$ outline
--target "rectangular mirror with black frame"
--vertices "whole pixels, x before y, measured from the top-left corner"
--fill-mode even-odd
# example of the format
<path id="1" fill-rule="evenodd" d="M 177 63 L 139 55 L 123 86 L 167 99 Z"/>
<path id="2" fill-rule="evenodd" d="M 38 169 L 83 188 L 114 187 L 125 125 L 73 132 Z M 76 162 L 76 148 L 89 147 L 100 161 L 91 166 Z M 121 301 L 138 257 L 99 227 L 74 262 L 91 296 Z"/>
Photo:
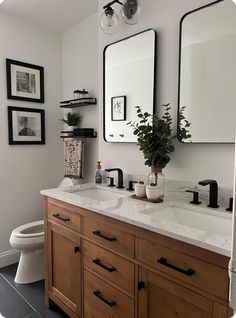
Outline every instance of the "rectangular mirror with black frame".
<path id="1" fill-rule="evenodd" d="M 135 106 L 142 106 L 143 110 L 152 114 L 155 106 L 155 88 L 156 66 L 156 32 L 151 29 L 145 31 L 107 46 L 104 50 L 104 139 L 108 142 L 137 142 L 137 137 L 133 135 L 133 129 L 126 124 L 131 121 L 138 121 L 137 113 Z"/>
<path id="2" fill-rule="evenodd" d="M 179 140 L 188 143 L 234 143 L 236 115 L 236 7 L 231 0 L 220 0 L 186 14 L 181 20 L 180 33 L 180 54 L 179 77 L 179 117 L 178 124 Z M 185 141 L 181 133 L 181 129 L 184 125 L 184 121 L 181 121 L 182 114 L 191 124 L 188 128 L 191 138 Z"/>

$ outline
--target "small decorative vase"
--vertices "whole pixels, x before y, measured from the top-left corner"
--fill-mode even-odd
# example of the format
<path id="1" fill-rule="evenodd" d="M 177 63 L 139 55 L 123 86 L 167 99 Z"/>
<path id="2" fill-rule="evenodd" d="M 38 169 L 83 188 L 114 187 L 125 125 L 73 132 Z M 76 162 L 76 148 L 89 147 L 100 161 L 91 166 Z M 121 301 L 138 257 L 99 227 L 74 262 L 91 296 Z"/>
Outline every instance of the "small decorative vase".
<path id="1" fill-rule="evenodd" d="M 66 135 L 71 136 L 72 136 L 73 132 L 74 134 L 74 129 L 79 127 L 77 126 L 72 126 L 68 125 L 68 134 Z"/>
<path id="2" fill-rule="evenodd" d="M 164 198 L 165 186 L 165 177 L 163 173 L 161 168 L 151 166 L 151 171 L 148 177 L 148 185 L 154 184 L 156 186 L 160 189 L 160 194 L 161 198 Z"/>

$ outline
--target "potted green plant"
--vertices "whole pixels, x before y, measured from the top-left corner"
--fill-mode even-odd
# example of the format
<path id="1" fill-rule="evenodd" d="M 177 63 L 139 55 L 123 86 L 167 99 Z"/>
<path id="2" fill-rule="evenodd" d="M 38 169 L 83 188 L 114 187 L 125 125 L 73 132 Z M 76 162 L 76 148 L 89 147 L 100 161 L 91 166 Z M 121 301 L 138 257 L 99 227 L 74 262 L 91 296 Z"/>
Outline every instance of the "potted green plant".
<path id="1" fill-rule="evenodd" d="M 66 124 L 72 129 L 78 127 L 82 119 L 82 116 L 78 113 L 73 113 L 69 112 L 60 120 Z"/>
<path id="2" fill-rule="evenodd" d="M 172 118 L 170 112 L 171 108 L 170 104 L 166 104 L 161 106 L 165 107 L 164 108 L 164 113 L 161 117 L 156 113 L 153 115 L 147 112 L 143 112 L 141 106 L 136 106 L 137 111 L 137 115 L 140 120 L 139 122 L 134 122 L 130 121 L 127 125 L 131 126 L 134 134 L 137 138 L 139 148 L 143 153 L 145 161 L 145 165 L 151 167 L 151 171 L 155 174 L 155 179 L 149 182 L 156 183 L 157 179 L 157 174 L 162 172 L 162 170 L 170 161 L 170 154 L 175 151 L 174 144 L 174 136 L 172 136 Z M 190 124 L 185 118 L 183 114 L 184 108 L 181 113 L 181 122 L 180 129 L 184 129 L 182 136 L 185 140 L 191 137 L 191 136 L 188 130 Z"/>

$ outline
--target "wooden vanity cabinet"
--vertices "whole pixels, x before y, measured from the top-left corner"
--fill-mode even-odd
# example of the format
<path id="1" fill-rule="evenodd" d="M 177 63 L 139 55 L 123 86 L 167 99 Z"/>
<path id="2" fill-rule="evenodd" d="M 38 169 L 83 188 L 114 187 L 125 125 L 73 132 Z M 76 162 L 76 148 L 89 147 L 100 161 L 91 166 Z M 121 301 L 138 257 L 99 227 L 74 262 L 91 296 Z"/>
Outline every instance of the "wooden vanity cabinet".
<path id="1" fill-rule="evenodd" d="M 46 304 L 49 304 L 51 300 L 64 310 L 70 317 L 74 318 L 81 317 L 81 304 L 82 290 L 81 277 L 82 273 L 80 247 L 81 249 L 80 236 L 78 233 L 63 225 L 61 225 L 61 221 L 66 223 L 70 221 L 63 221 L 63 215 L 62 219 L 56 219 L 56 222 L 47 221 L 46 232 L 46 289 Z"/>
<path id="2" fill-rule="evenodd" d="M 59 306 L 72 318 L 215 318 L 226 318 L 230 317 L 228 302 L 229 279 L 227 270 L 229 258 L 143 229 L 103 216 L 99 214 L 52 199 L 46 198 L 46 215 L 45 219 L 46 229 L 45 237 L 46 257 L 46 304 L 55 303 Z"/>

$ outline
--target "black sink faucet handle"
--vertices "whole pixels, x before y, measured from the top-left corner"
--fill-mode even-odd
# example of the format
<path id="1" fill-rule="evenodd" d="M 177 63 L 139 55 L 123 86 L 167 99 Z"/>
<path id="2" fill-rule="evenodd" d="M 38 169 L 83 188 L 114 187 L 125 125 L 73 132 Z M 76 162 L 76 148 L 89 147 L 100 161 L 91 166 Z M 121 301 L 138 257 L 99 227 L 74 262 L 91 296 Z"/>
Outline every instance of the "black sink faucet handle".
<path id="1" fill-rule="evenodd" d="M 232 196 L 229 200 L 229 206 L 226 210 L 226 211 L 231 212 L 233 211 L 233 200 Z"/>
<path id="2" fill-rule="evenodd" d="M 114 181 L 114 177 L 108 177 L 106 178 L 110 180 L 110 183 L 107 185 L 110 187 L 115 187 Z"/>
<path id="3" fill-rule="evenodd" d="M 134 191 L 133 184 L 135 183 L 139 183 L 136 181 L 129 181 L 129 187 L 126 189 L 129 191 Z"/>
<path id="4" fill-rule="evenodd" d="M 194 194 L 193 195 L 193 201 L 190 201 L 190 203 L 196 205 L 200 205 L 201 203 L 199 200 L 199 193 L 198 191 L 190 190 L 186 190 L 186 192 Z"/>

